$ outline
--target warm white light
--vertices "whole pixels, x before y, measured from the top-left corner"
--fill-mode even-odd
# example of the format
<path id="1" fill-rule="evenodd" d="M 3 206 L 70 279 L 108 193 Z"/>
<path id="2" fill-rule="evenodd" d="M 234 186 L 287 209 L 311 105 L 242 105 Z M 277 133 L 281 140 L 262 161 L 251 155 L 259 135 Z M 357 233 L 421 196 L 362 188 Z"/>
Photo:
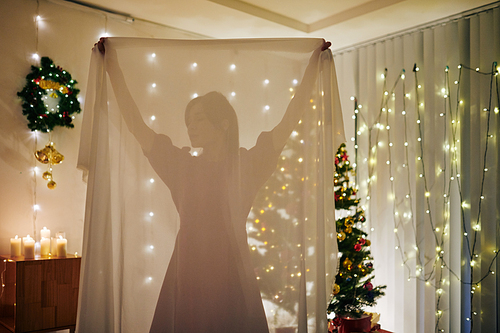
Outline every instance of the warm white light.
<path id="1" fill-rule="evenodd" d="M 40 57 L 39 57 L 38 53 L 34 53 L 32 56 L 33 59 L 38 60 L 39 60 Z"/>
<path id="2" fill-rule="evenodd" d="M 37 204 L 36 203 L 33 207 L 33 208 L 35 211 L 40 210 L 40 206 Z"/>
<path id="3" fill-rule="evenodd" d="M 353 97 L 352 95 L 350 98 L 351 101 L 354 101 L 355 99 L 354 95 Z"/>
<path id="4" fill-rule="evenodd" d="M 265 105 L 264 108 L 266 111 L 270 110 L 270 106 L 269 105 Z"/>
<path id="5" fill-rule="evenodd" d="M 234 92 L 235 91 L 231 92 L 231 96 L 233 97 L 237 94 Z"/>
<path id="6" fill-rule="evenodd" d="M 197 98 L 198 96 L 197 92 L 196 94 L 195 92 L 192 96 L 192 98 Z"/>
<path id="7" fill-rule="evenodd" d="M 295 79 L 292 81 L 293 85 L 297 85 L 298 84 L 298 80 L 296 79 Z"/>
<path id="8" fill-rule="evenodd" d="M 155 215 L 153 214 L 155 213 L 151 212 L 149 214 L 151 217 Z"/>
<path id="9" fill-rule="evenodd" d="M 195 61 L 192 65 L 193 68 L 196 68 L 198 65 Z"/>
<path id="10" fill-rule="evenodd" d="M 235 70 L 236 66 L 235 64 L 231 64 L 230 67 L 231 70 Z"/>
<path id="11" fill-rule="evenodd" d="M 153 114 L 150 118 L 153 122 L 156 118 Z"/>
<path id="12" fill-rule="evenodd" d="M 154 183 L 155 181 L 152 177 L 150 180 L 150 183 Z"/>
<path id="13" fill-rule="evenodd" d="M 152 86 L 154 89 L 156 87 L 156 83 L 153 83 Z"/>
<path id="14" fill-rule="evenodd" d="M 151 56 L 153 58 L 157 57 L 156 56 L 156 53 L 152 53 Z"/>
<path id="15" fill-rule="evenodd" d="M 269 80 L 267 79 L 265 79 L 264 82 L 265 85 L 269 84 Z"/>

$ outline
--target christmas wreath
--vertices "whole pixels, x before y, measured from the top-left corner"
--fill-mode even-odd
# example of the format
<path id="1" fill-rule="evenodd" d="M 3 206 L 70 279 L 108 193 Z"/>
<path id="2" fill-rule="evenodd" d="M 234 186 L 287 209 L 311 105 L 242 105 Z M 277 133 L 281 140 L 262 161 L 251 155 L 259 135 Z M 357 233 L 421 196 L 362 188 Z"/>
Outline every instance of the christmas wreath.
<path id="1" fill-rule="evenodd" d="M 31 66 L 31 71 L 26 77 L 26 86 L 16 94 L 22 99 L 23 115 L 27 116 L 28 126 L 32 131 L 39 130 L 37 131 L 49 132 L 56 126 L 62 126 L 70 128 L 74 127 L 72 121 L 74 118 L 73 114 L 81 111 L 80 104 L 77 97 L 79 90 L 74 87 L 77 81 L 72 79 L 71 74 L 64 70 L 58 66 L 56 67 L 51 59 L 47 57 L 41 57 L 41 67 Z"/>

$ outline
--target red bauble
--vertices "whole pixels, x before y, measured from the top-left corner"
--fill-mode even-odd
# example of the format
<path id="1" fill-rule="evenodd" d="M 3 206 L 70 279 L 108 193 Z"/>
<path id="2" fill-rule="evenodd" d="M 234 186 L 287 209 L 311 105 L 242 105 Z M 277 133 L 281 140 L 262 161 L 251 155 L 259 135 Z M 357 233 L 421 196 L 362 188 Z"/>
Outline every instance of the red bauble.
<path id="1" fill-rule="evenodd" d="M 359 244 L 355 244 L 354 246 L 354 250 L 359 252 L 361 249 L 361 245 Z"/>

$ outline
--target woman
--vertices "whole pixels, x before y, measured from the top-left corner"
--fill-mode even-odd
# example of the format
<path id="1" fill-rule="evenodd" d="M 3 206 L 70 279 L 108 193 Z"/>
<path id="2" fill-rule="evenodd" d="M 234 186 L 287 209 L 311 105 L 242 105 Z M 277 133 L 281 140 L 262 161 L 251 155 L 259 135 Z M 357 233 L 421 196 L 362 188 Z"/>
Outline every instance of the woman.
<path id="1" fill-rule="evenodd" d="M 320 53 L 331 45 L 328 41 L 324 43 L 313 52 L 303 78 L 281 121 L 272 131 L 261 133 L 255 146 L 250 149 L 240 148 L 236 113 L 225 97 L 217 92 L 212 92 L 192 100 L 186 107 L 185 121 L 192 148 L 203 148 L 200 156 L 191 156 L 188 151 L 174 146 L 168 136 L 156 133 L 144 123 L 138 108 L 128 90 L 117 62 L 116 51 L 108 50 L 107 65 L 116 75 L 110 78 L 113 89 L 126 96 L 117 102 L 128 128 L 140 144 L 151 165 L 170 190 L 180 218 L 180 227 L 176 240 L 175 248 L 161 289 L 150 332 L 269 332 L 259 290 L 251 263 L 245 227 L 247 217 L 257 192 L 275 170 L 278 158 L 287 140 L 305 110 L 317 76 Z M 101 39 L 97 44 L 99 51 L 104 54 L 106 39 Z"/>

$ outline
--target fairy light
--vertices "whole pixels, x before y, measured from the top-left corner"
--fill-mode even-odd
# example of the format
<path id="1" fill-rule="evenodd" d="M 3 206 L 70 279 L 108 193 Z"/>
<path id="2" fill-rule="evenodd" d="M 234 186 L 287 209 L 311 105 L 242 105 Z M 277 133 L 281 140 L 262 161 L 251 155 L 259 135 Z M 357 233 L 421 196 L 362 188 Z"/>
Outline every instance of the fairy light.
<path id="1" fill-rule="evenodd" d="M 459 159 L 457 157 L 458 149 L 457 145 L 460 140 L 455 137 L 456 129 L 455 129 L 460 123 L 452 113 L 450 118 L 448 117 L 447 112 L 441 112 L 440 115 L 445 121 L 448 121 L 452 124 L 453 138 L 454 145 L 447 144 L 443 145 L 444 149 L 444 154 L 453 154 L 448 161 L 453 164 L 452 170 L 450 171 L 445 168 L 440 169 L 436 174 L 449 181 L 460 181 L 460 173 L 457 172 L 458 170 L 457 164 Z M 438 261 L 442 262 L 437 267 L 450 270 L 444 261 L 444 256 L 445 252 L 440 246 L 436 246 L 436 251 L 437 255 L 434 263 L 435 267 Z M 439 226 L 433 227 L 435 233 L 439 244 L 442 244 L 444 238 L 440 238 L 448 235 L 448 224 L 445 223 L 443 231 L 441 235 L 436 234 L 441 232 L 441 228 Z M 444 207 L 449 207 L 450 203 L 448 190 L 445 185 L 442 195 Z M 387 165 L 392 165 L 390 150 L 395 144 L 389 140 L 389 158 L 386 162 Z M 424 181 L 424 185 L 427 189 L 427 182 L 424 171 L 417 174 Z M 431 224 L 432 222 L 432 215 L 430 209 L 429 202 L 427 202 L 427 209 L 424 211 L 428 214 Z M 449 100 L 450 95 L 447 89 L 443 88 L 442 93 L 445 99 Z M 417 160 L 422 164 L 422 170 L 425 170 L 423 166 L 424 161 L 422 153 L 417 156 Z M 443 214 L 445 221 L 449 219 L 450 215 L 448 209 L 444 209 Z M 470 209 L 470 204 L 462 200 L 462 209 Z M 476 223 L 472 228 L 475 232 L 480 232 L 480 224 Z M 446 280 L 441 276 L 437 282 L 438 285 L 444 285 Z M 457 105 L 463 105 L 464 101 L 459 99 L 459 94 L 457 94 Z M 371 129 L 381 129 L 381 125 L 377 122 Z M 421 134 L 423 130 L 420 128 L 421 120 L 419 115 L 417 121 L 419 128 Z M 373 154 L 377 151 L 375 146 L 373 146 L 368 152 Z M 439 296 L 444 293 L 443 288 L 438 288 L 437 292 Z M 380 110 L 382 113 L 389 109 L 385 104 Z M 417 139 L 418 144 L 422 146 L 422 134 Z M 426 198 L 430 199 L 430 192 L 426 190 L 424 193 Z M 369 160 L 372 165 L 375 160 L 373 157 L 369 159 L 364 158 L 365 162 Z M 365 183 L 370 191 L 370 176 Z M 405 140 L 403 144 L 406 150 L 409 146 L 409 142 Z M 405 266 L 407 259 L 403 254 L 402 266 Z M 422 107 L 424 104 L 418 101 L 418 95 L 417 93 L 416 104 Z M 387 90 L 383 90 L 384 96 L 388 96 L 391 93 Z M 406 116 L 407 113 L 403 105 L 402 116 Z M 422 87 L 416 80 L 416 90 Z M 483 170 L 484 174 L 488 172 L 488 167 L 484 166 Z M 480 197 L 480 201 L 485 200 L 485 196 L 481 194 Z M 443 311 L 438 308 L 437 313 L 441 316 Z M 484 112 L 489 113 L 490 108 L 484 108 Z M 406 194 L 406 199 L 411 199 L 411 194 Z M 396 251 L 401 248 L 400 244 L 395 246 Z M 473 267 L 477 260 L 471 260 L 471 264 Z M 381 140 L 377 139 L 379 148 L 383 146 L 380 144 Z M 498 107 L 495 107 L 493 112 L 498 113 Z M 397 235 L 398 228 L 394 228 L 395 235 Z M 394 180 L 394 176 L 390 175 L 389 180 Z M 492 138 L 494 135 L 488 134 L 487 138 Z M 487 273 L 493 275 L 494 271 L 490 271 Z M 418 67 L 415 66 L 415 72 L 418 72 Z M 381 78 L 385 78 L 387 75 L 381 75 Z M 469 237 L 465 231 L 464 237 Z M 458 79 L 454 84 L 459 84 Z M 417 252 L 419 247 L 414 247 Z M 431 285 L 427 280 L 426 285 Z M 389 133 L 390 127 L 386 127 Z M 406 167 L 406 163 L 404 163 L 402 167 Z M 437 331 L 444 331 L 442 328 Z M 444 71 L 448 73 L 448 68 Z M 355 134 L 360 135 L 359 131 Z M 393 215 L 397 217 L 398 213 Z M 462 66 L 458 66 L 459 70 Z M 445 155 L 445 163 L 446 159 L 447 155 Z M 447 184 L 445 180 L 443 184 Z M 405 97 L 409 95 L 404 94 Z M 475 292 L 473 288 L 472 293 Z M 419 274 L 417 269 L 417 275 Z M 420 150 L 423 151 L 422 147 Z"/>

